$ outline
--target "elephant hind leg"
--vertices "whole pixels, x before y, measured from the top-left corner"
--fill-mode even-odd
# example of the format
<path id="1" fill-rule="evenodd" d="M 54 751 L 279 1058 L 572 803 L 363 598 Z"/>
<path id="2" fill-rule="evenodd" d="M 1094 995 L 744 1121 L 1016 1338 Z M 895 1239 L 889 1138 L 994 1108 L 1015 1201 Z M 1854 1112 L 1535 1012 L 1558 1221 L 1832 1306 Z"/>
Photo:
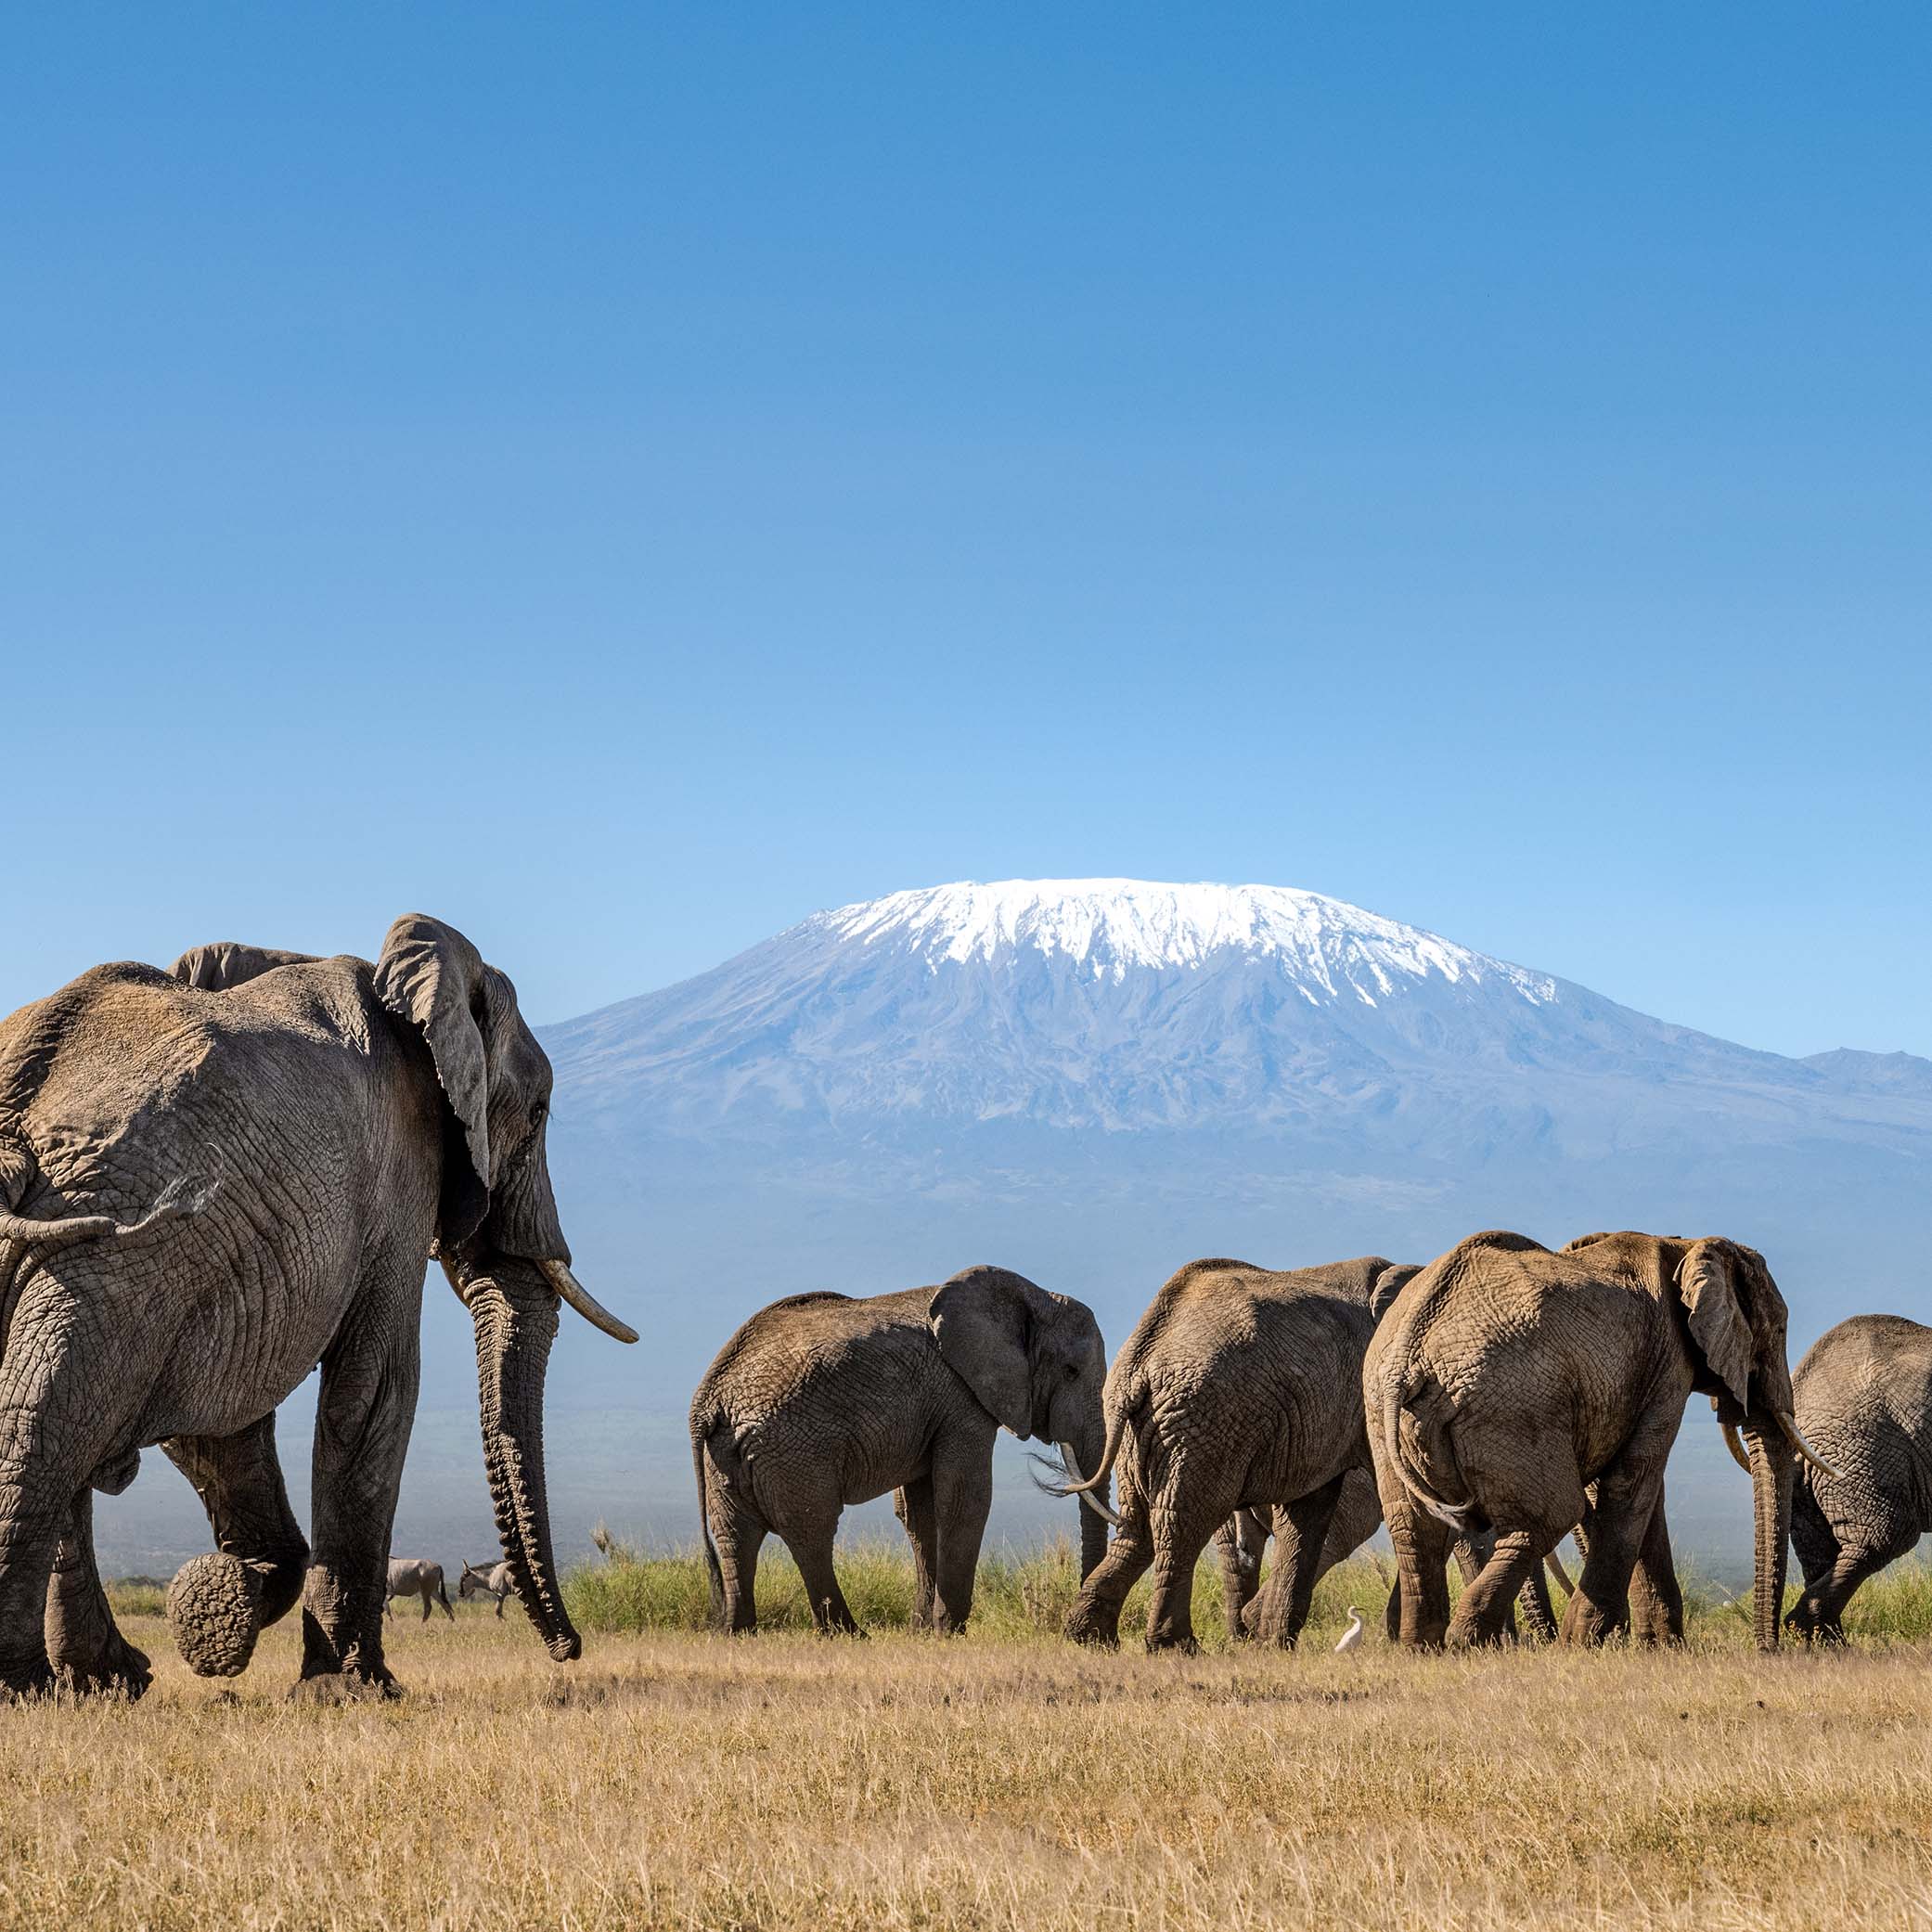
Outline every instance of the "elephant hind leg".
<path id="1" fill-rule="evenodd" d="M 860 1629 L 851 1612 L 838 1582 L 833 1561 L 836 1519 L 813 1526 L 808 1531 L 783 1536 L 804 1582 L 815 1624 L 820 1635 L 858 1634 Z"/>
<path id="2" fill-rule="evenodd" d="M 714 1612 L 714 1626 L 732 1634 L 750 1635 L 757 1629 L 755 1588 L 759 1554 L 769 1527 L 749 1506 L 706 1457 L 704 1501 L 718 1566 L 721 1598 Z M 502 1615 L 503 1598 L 498 1598 L 498 1616 Z"/>
<path id="3" fill-rule="evenodd" d="M 1275 1513 L 1278 1545 L 1275 1571 L 1256 1603 L 1254 1618 L 1257 1635 L 1280 1646 L 1294 1647 L 1307 1620 L 1327 1534 L 1343 1490 L 1346 1471 L 1318 1489 L 1288 1504 L 1278 1506 Z"/>
<path id="4" fill-rule="evenodd" d="M 1127 1595 L 1153 1561 L 1154 1549 L 1143 1498 L 1122 1486 L 1120 1524 L 1102 1559 L 1087 1578 L 1063 1626 L 1063 1634 L 1071 1641 L 1110 1649 L 1117 1645 L 1119 1618 Z"/>
<path id="5" fill-rule="evenodd" d="M 282 1618 L 301 1598 L 309 1555 L 308 1544 L 290 1505 L 276 1447 L 276 1417 L 273 1412 L 228 1436 L 176 1436 L 160 1446 L 196 1490 L 206 1512 L 218 1550 L 258 1566 L 263 1580 L 258 1618 L 263 1629 Z"/>
<path id="6" fill-rule="evenodd" d="M 1501 1642 L 1513 1632 L 1513 1604 L 1554 1540 L 1533 1529 L 1517 1528 L 1498 1533 L 1492 1554 L 1459 1599 L 1449 1627 L 1448 1641 L 1452 1648 Z"/>
<path id="7" fill-rule="evenodd" d="M 1916 1526 L 1890 1525 L 1891 1533 L 1883 1540 L 1852 1542 L 1842 1546 L 1829 1575 L 1815 1583 L 1810 1583 L 1789 1619 L 1792 1629 L 1808 1639 L 1816 1638 L 1829 1643 L 1843 1643 L 1842 1616 L 1850 1601 L 1863 1583 L 1913 1548 L 1918 1539 Z"/>
<path id="8" fill-rule="evenodd" d="M 1270 1530 L 1259 1513 L 1245 1508 L 1236 1513 L 1217 1528 L 1213 1540 L 1220 1563 L 1226 1627 L 1230 1643 L 1244 1641 L 1250 1633 L 1243 1617 L 1259 1587 L 1263 1552 Z"/>
<path id="9" fill-rule="evenodd" d="M 148 1656 L 127 1642 L 116 1626 L 100 1579 L 94 1551 L 92 1489 L 84 1488 L 74 1499 L 69 1526 L 58 1545 L 48 1584 L 45 1615 L 45 1637 L 51 1668 L 78 1692 L 121 1692 L 133 1700 L 144 1694 L 152 1681 Z"/>
<path id="10" fill-rule="evenodd" d="M 1643 1645 L 1681 1644 L 1684 1640 L 1684 1605 L 1669 1538 L 1664 1500 L 1660 1495 L 1653 1513 L 1630 1579 L 1630 1613 L 1632 1636 Z"/>

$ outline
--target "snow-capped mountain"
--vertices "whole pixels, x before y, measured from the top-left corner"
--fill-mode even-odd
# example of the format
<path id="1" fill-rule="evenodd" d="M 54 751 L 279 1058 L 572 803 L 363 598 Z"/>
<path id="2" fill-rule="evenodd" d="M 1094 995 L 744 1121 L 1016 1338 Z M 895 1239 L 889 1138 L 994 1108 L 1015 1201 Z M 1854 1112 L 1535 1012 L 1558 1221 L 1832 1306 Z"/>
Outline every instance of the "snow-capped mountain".
<path id="1" fill-rule="evenodd" d="M 661 1134 L 877 1135 L 1011 1123 L 1068 1132 L 1154 1130 L 1317 1138 L 1345 1164 L 1371 1149 L 1468 1163 L 1503 1151 L 1571 1155 L 1681 1140 L 1714 1111 L 1754 1139 L 1842 1114 L 1877 1127 L 1915 1101 L 1907 1085 L 1758 1052 L 1643 1016 L 1578 986 L 1332 898 L 1281 887 L 1090 880 L 947 884 L 821 912 L 698 978 L 547 1031 L 570 1101 L 612 1124 L 627 1118 Z"/>

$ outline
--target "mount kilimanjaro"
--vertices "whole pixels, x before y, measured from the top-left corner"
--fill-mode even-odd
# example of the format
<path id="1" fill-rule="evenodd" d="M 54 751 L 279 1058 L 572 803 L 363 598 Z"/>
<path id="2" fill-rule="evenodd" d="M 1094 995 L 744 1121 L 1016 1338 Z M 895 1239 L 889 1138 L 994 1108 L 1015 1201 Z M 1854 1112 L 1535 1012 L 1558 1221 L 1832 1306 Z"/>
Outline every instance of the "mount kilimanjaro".
<path id="1" fill-rule="evenodd" d="M 1926 1129 L 1932 1063 L 1843 1051 L 1803 1062 L 1754 1050 L 1642 1015 L 1572 983 L 1507 963 L 1337 900 L 1283 888 L 1093 880 L 943 885 L 819 913 L 699 978 L 547 1030 L 562 1090 L 608 1134 L 720 1138 L 779 1145 L 921 1144 L 936 1130 L 990 1140 L 985 1129 L 1029 1127 L 1088 1147 L 1145 1133 L 1294 1142 L 1325 1165 L 1410 1159 L 1472 1169 L 1504 1159 L 1588 1159 L 1649 1151 L 1691 1155 L 1824 1132 L 1905 1151 Z"/>

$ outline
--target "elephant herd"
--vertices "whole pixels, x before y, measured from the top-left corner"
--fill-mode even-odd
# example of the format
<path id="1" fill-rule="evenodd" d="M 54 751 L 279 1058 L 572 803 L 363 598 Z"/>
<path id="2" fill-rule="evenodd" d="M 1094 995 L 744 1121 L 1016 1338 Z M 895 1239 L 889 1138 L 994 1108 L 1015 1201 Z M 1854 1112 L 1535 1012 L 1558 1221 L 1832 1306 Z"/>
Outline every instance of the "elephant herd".
<path id="1" fill-rule="evenodd" d="M 1624 1630 L 1644 1643 L 1681 1640 L 1684 1616 L 1665 1512 L 1664 1470 L 1690 1395 L 1705 1394 L 1754 1488 L 1754 1630 L 1760 1649 L 1777 1647 L 1788 1540 L 1797 1546 L 1807 1588 L 1786 1622 L 1798 1634 L 1834 1639 L 1857 1585 L 1932 1527 L 1932 1331 L 1891 1316 L 1859 1317 L 1826 1334 L 1792 1378 L 1786 1361 L 1787 1308 L 1761 1255 L 1732 1241 L 1600 1232 L 1554 1252 L 1519 1234 L 1474 1235 L 1423 1268 L 1371 1256 L 1282 1273 L 1223 1258 L 1191 1262 L 1166 1282 L 1108 1371 L 1097 1321 L 1086 1307 L 998 1268 L 971 1268 L 936 1288 L 857 1299 L 830 1293 L 792 1297 L 758 1312 L 733 1335 L 703 1378 L 689 1411 L 694 1466 L 716 1624 L 734 1632 L 755 1628 L 753 1591 L 759 1544 L 775 1532 L 793 1553 L 821 1631 L 854 1628 L 831 1563 L 840 1510 L 890 1490 L 915 1554 L 918 1622 L 956 1632 L 969 1616 L 998 1427 L 1058 1447 L 1058 1493 L 1082 1504 L 1081 1591 L 1065 1625 L 1073 1640 L 1113 1645 L 1128 1591 L 1151 1571 L 1148 1647 L 1192 1647 L 1192 1576 L 1210 1540 L 1221 1551 L 1230 1635 L 1294 1644 L 1320 1577 L 1386 1522 L 1397 1563 L 1387 1628 L 1404 1644 L 1473 1646 L 1526 1631 L 1590 1645 Z M 1574 1588 L 1554 1555 L 1567 1534 L 1584 1553 Z M 1542 1578 L 1547 1565 L 1569 1594 L 1559 1624 Z M 1447 1565 L 1454 1560 L 1465 1582 L 1451 1613 Z M 1261 1586 L 1261 1547 L 1273 1536 L 1276 1562 Z"/>
<path id="2" fill-rule="evenodd" d="M 1776 1642 L 1787 1530 L 1808 1579 L 1792 1628 L 1829 1638 L 1857 1585 L 1932 1525 L 1932 1331 L 1883 1315 L 1842 1324 L 1787 1373 L 1784 1305 L 1760 1256 L 1727 1241 L 1598 1235 L 1554 1254 L 1519 1236 L 1485 1233 L 1418 1270 L 1371 1258 L 1278 1274 L 1232 1261 L 1194 1262 L 1166 1285 L 1111 1368 L 1090 1310 L 994 1267 L 901 1294 L 793 1296 L 746 1321 L 709 1370 L 690 1410 L 693 1457 L 717 1621 L 749 1630 L 759 1545 L 773 1531 L 792 1550 L 822 1629 L 851 1627 L 831 1555 L 841 1508 L 890 1490 L 914 1551 L 921 1621 L 957 1631 L 969 1617 L 998 1428 L 1054 1445 L 1056 1488 L 1082 1510 L 1082 1586 L 1070 1633 L 1110 1642 L 1132 1583 L 1153 1570 L 1152 1643 L 1188 1644 L 1190 1578 L 1209 1540 L 1219 1541 L 1236 1629 L 1292 1643 L 1319 1573 L 1387 1520 L 1399 1566 L 1391 1627 L 1408 1643 L 1477 1642 L 1552 1620 L 1539 1567 L 1572 1530 L 1585 1557 L 1561 1627 L 1570 1640 L 1676 1636 L 1682 1625 L 1664 1512 L 1663 1466 L 1689 1393 L 1707 1393 L 1755 1485 L 1758 1640 Z M 169 1602 L 182 1655 L 211 1675 L 243 1668 L 263 1629 L 302 1605 L 301 1691 L 322 1697 L 393 1694 L 382 1645 L 392 1526 L 417 1393 L 424 1261 L 434 1259 L 473 1321 L 485 1464 L 505 1558 L 492 1593 L 515 1593 L 554 1658 L 580 1654 L 553 1558 L 542 1436 L 546 1367 L 563 1304 L 622 1342 L 638 1337 L 577 1282 L 552 1192 L 545 1139 L 553 1074 L 507 978 L 447 923 L 415 913 L 393 923 L 374 960 L 212 944 L 160 969 L 106 964 L 0 1022 L 0 1694 L 146 1690 L 149 1660 L 117 1629 L 94 1557 L 92 1495 L 124 1490 L 151 1445 L 183 1471 L 205 1505 L 216 1552 L 183 1567 Z M 276 1407 L 319 1365 L 309 1533 L 291 1513 L 276 1445 Z M 1453 1558 L 1468 1580 L 1450 1615 L 1445 1565 Z M 1278 1558 L 1259 1594 L 1260 1544 L 1273 1535 Z"/>

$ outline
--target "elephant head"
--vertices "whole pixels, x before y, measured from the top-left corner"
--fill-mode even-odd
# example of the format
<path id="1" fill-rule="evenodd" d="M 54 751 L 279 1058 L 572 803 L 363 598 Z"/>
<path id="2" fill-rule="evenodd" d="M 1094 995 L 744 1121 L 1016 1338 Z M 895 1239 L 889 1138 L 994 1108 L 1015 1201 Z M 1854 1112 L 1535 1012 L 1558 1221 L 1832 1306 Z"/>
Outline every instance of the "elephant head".
<path id="1" fill-rule="evenodd" d="M 1798 1430 L 1786 1350 L 1788 1308 L 1760 1253 L 1725 1238 L 1668 1239 L 1652 1244 L 1668 1280 L 1654 1284 L 1661 1296 L 1674 1295 L 1682 1311 L 1693 1364 L 1694 1389 L 1710 1397 L 1732 1455 L 1753 1479 L 1755 1562 L 1754 1628 L 1760 1648 L 1776 1647 L 1785 1578 L 1796 1460 L 1798 1456 L 1831 1473 Z M 1629 1236 L 1591 1235 L 1569 1243 L 1566 1253 Z M 1741 1427 L 1749 1453 L 1738 1441 Z"/>
<path id="2" fill-rule="evenodd" d="M 629 1343 L 638 1335 L 592 1299 L 573 1274 L 547 1169 L 546 1130 L 553 1076 L 548 1059 L 521 1016 L 513 985 L 453 928 L 421 915 L 408 915 L 391 927 L 375 969 L 374 991 L 387 1011 L 423 1037 L 443 1096 L 443 1153 L 434 1254 L 474 1321 L 485 1460 L 499 1533 L 527 1613 L 553 1656 L 573 1659 L 582 1647 L 561 1602 L 547 1516 L 543 1445 L 543 1399 L 547 1366 L 561 1299 L 606 1333 Z"/>
<path id="3" fill-rule="evenodd" d="M 1084 1482 L 1083 1470 L 1099 1469 L 1104 1450 L 1105 1425 L 1102 1400 L 1106 1371 L 1105 1346 L 1093 1313 L 1078 1300 L 1047 1292 L 1019 1275 L 993 1267 L 976 1267 L 958 1273 L 934 1292 L 927 1314 L 942 1357 L 995 1420 L 1023 1440 L 1037 1438 L 1055 1444 L 1073 1483 Z M 1118 1520 L 1105 1503 L 1103 1484 L 1100 1494 L 1080 1490 L 1083 1578 L 1105 1554 L 1107 1525 Z"/>

